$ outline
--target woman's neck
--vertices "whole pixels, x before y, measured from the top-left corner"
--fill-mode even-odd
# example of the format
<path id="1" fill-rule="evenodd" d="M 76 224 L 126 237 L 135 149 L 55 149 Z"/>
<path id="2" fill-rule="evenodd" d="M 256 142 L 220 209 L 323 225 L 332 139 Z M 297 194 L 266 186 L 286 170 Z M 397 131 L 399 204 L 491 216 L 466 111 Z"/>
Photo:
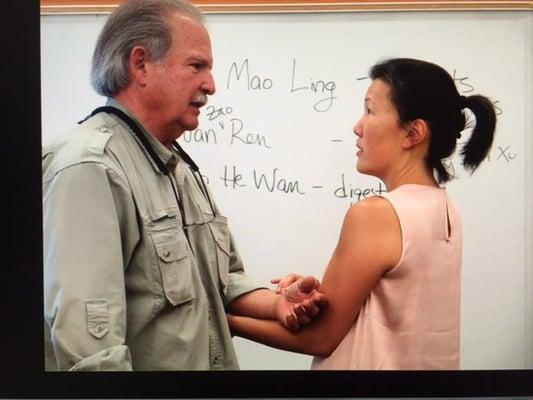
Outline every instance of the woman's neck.
<path id="1" fill-rule="evenodd" d="M 417 166 L 419 167 L 405 168 L 395 173 L 383 178 L 382 179 L 388 191 L 392 191 L 400 186 L 407 184 L 415 184 L 428 186 L 439 187 L 439 185 L 435 179 L 433 171 L 425 166 Z"/>

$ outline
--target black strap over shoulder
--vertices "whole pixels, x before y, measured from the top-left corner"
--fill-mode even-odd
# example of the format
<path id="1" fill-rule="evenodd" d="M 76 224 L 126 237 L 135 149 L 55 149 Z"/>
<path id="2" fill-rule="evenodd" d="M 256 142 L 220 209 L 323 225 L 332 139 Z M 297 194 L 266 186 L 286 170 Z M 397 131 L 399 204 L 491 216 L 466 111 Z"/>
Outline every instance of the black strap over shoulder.
<path id="1" fill-rule="evenodd" d="M 170 177 L 170 172 L 166 166 L 156 153 L 138 124 L 135 120 L 118 108 L 111 106 L 103 106 L 97 108 L 91 112 L 91 114 L 78 123 L 80 124 L 96 114 L 103 112 L 115 115 L 125 123 L 126 123 L 139 140 L 144 148 L 163 174 Z M 209 202 L 213 215 L 216 215 L 216 211 L 211 200 L 204 181 L 199 171 L 199 168 L 189 155 L 186 153 L 176 140 L 172 142 L 173 148 L 177 151 L 185 162 L 199 175 L 201 183 L 203 187 L 204 194 Z M 176 192 L 173 183 L 172 187 L 182 215 L 185 218 L 183 207 Z"/>
<path id="2" fill-rule="evenodd" d="M 121 110 L 115 107 L 109 106 L 104 106 L 94 109 L 88 118 L 93 116 L 99 113 L 103 112 L 115 115 L 121 119 L 125 123 L 126 123 L 142 144 L 144 148 L 163 174 L 167 175 L 169 174 L 169 170 L 156 153 L 144 134 L 142 132 L 139 126 L 131 117 Z"/>
<path id="3" fill-rule="evenodd" d="M 161 171 L 167 176 L 170 173 L 165 165 L 157 155 L 148 141 L 146 137 L 142 132 L 139 126 L 131 117 L 121 110 L 112 106 L 103 106 L 97 108 L 87 117 L 78 123 L 83 122 L 89 118 L 101 112 L 104 112 L 115 115 L 128 125 L 128 126 L 134 133 L 140 141 L 145 149 Z M 175 140 L 172 145 L 184 160 L 184 161 L 188 163 L 195 172 L 199 172 L 199 169 L 195 162 L 191 158 Z"/>
<path id="4" fill-rule="evenodd" d="M 183 149 L 176 140 L 171 144 L 174 148 L 180 155 L 184 160 L 184 161 L 188 163 L 195 172 L 199 172 L 199 168 L 189 155 Z"/>

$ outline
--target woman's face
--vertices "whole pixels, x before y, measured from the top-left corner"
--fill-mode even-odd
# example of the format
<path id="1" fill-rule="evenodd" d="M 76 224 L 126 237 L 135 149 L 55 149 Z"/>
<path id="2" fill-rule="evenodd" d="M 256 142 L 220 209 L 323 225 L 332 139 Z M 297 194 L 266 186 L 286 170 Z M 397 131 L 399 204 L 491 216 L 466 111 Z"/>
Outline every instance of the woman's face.
<path id="1" fill-rule="evenodd" d="M 402 141 L 405 137 L 406 132 L 399 124 L 399 116 L 390 98 L 390 86 L 379 78 L 372 82 L 367 91 L 364 102 L 364 114 L 356 124 L 353 130 L 357 137 L 357 170 L 362 173 L 375 176 L 383 180 L 389 175 L 402 151 Z"/>

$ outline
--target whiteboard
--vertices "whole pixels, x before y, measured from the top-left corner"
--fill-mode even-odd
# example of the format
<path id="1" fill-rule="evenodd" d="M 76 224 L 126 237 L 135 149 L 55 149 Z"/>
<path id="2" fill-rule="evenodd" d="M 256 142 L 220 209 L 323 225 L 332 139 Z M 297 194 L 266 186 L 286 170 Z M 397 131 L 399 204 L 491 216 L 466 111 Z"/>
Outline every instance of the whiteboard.
<path id="1" fill-rule="evenodd" d="M 355 138 L 351 129 L 362 113 L 363 97 L 369 83 L 368 68 L 380 59 L 391 57 L 420 58 L 440 64 L 451 73 L 461 94 L 483 93 L 491 97 L 499 113 L 495 142 L 489 158 L 472 177 L 468 177 L 454 157 L 450 161 L 459 178 L 446 185 L 463 218 L 464 239 L 461 324 L 462 369 L 533 368 L 533 259 L 532 255 L 533 153 L 532 73 L 533 57 L 533 12 L 506 12 L 442 11 L 438 12 L 398 12 L 266 14 L 209 14 L 206 19 L 213 43 L 217 92 L 202 111 L 200 127 L 179 139 L 206 177 L 220 207 L 227 217 L 249 274 L 265 285 L 272 278 L 291 272 L 321 276 L 337 241 L 344 214 L 352 203 L 385 189 L 376 178 L 359 175 L 355 169 Z M 63 133 L 105 100 L 91 90 L 88 80 L 92 49 L 106 15 L 57 15 L 41 17 L 42 121 L 44 143 Z M 236 337 L 235 342 L 242 369 L 309 369 L 310 357 L 276 350 Z"/>

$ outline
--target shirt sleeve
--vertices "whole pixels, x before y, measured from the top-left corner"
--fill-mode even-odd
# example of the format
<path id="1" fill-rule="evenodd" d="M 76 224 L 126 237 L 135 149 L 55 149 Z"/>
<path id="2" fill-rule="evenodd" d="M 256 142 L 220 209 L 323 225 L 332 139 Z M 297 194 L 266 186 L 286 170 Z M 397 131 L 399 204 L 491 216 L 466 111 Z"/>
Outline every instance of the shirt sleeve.
<path id="1" fill-rule="evenodd" d="M 252 278 L 245 273 L 243 262 L 237 248 L 236 242 L 228 225 L 227 227 L 229 238 L 229 259 L 228 288 L 224 300 L 225 308 L 234 300 L 242 295 L 255 290 L 267 288 L 265 286 L 258 283 Z M 220 215 L 221 213 L 217 205 L 215 204 L 216 213 Z M 211 200 L 213 198 L 210 191 Z"/>
<path id="2" fill-rule="evenodd" d="M 58 172 L 48 181 L 43 182 L 44 285 L 45 321 L 49 330 L 58 369 L 75 371 L 102 370 L 133 370 L 129 348 L 125 346 L 126 326 L 126 305 L 124 272 L 139 236 L 133 200 L 127 184 L 117 172 L 102 163 L 86 162 L 69 166 Z"/>

